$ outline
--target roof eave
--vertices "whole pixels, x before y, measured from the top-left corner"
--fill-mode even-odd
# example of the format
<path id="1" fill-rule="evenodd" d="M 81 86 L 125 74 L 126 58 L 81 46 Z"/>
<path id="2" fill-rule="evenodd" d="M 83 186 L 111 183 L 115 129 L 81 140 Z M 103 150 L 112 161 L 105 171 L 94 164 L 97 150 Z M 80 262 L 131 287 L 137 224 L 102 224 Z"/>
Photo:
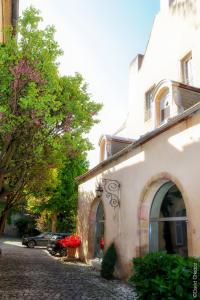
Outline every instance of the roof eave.
<path id="1" fill-rule="evenodd" d="M 131 151 L 141 145 L 156 137 L 157 136 L 186 119 L 192 117 L 193 114 L 200 110 L 200 103 L 197 103 L 197 104 L 186 110 L 182 113 L 177 116 L 174 117 L 169 119 L 167 123 L 156 129 L 142 136 L 136 141 L 129 145 L 125 148 L 115 154 L 111 157 L 97 165 L 93 168 L 84 174 L 76 178 L 76 182 L 80 183 L 84 181 L 88 178 L 95 174 L 103 168 L 111 163 L 116 160 L 124 156 Z"/>

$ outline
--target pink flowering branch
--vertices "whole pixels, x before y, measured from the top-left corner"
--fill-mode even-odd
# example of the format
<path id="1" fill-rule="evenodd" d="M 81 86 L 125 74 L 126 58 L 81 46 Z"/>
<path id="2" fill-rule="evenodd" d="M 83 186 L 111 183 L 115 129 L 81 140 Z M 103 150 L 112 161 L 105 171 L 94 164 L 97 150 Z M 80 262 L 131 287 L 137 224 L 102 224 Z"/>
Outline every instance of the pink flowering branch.
<path id="1" fill-rule="evenodd" d="M 38 64 L 37 63 L 36 61 L 32 66 L 28 61 L 28 60 L 24 58 L 19 61 L 17 65 L 10 68 L 11 74 L 12 74 L 14 78 L 12 82 L 12 87 L 14 96 L 11 103 L 13 110 L 15 113 L 17 106 L 17 94 L 24 88 L 26 84 L 30 82 L 34 82 L 39 85 L 42 85 L 46 83 L 46 81 L 42 79 L 41 75 L 39 71 L 35 70 L 34 65 Z"/>

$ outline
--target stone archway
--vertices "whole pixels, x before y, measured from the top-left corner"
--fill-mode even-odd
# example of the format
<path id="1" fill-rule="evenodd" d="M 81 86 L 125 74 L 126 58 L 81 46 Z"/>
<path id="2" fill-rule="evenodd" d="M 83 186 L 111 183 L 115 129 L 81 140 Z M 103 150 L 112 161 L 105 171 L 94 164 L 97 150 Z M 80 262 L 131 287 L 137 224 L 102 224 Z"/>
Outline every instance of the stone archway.
<path id="1" fill-rule="evenodd" d="M 183 256 L 188 256 L 187 239 L 187 220 L 186 209 L 184 201 L 181 192 L 173 182 L 169 181 L 160 187 L 155 196 L 153 200 L 150 212 L 149 235 L 149 252 L 164 251 L 170 254 L 179 254 Z"/>
<path id="2" fill-rule="evenodd" d="M 91 207 L 91 209 L 89 217 L 89 225 L 88 244 L 88 258 L 91 259 L 98 257 L 100 258 L 101 256 L 100 242 L 103 237 L 104 240 L 104 233 L 105 213 L 104 208 L 102 200 L 97 198 L 98 199 L 95 199 Z"/>
<path id="3" fill-rule="evenodd" d="M 186 210 L 186 214 L 187 220 L 185 220 L 187 224 L 187 233 L 188 253 L 189 257 L 193 255 L 192 236 L 192 226 L 190 220 L 191 220 L 191 216 L 189 203 L 189 199 L 186 191 L 178 179 L 167 172 L 163 172 L 151 177 L 144 187 L 141 193 L 138 210 L 139 246 L 139 251 L 137 255 L 142 256 L 150 251 L 150 233 L 149 235 L 150 229 L 150 214 L 153 201 L 155 196 L 162 186 L 168 182 L 170 182 L 177 187 L 181 194 L 185 205 Z"/>

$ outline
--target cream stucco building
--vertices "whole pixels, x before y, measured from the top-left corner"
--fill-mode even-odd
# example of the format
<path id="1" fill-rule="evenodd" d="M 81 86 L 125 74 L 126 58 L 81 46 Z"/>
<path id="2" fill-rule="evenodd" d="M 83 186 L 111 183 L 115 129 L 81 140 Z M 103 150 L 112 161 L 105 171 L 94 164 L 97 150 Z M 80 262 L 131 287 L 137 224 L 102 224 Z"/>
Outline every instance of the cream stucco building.
<path id="1" fill-rule="evenodd" d="M 161 0 L 161 6 L 160 11 L 156 17 L 147 47 L 144 55 L 139 54 L 130 64 L 130 110 L 128 118 L 122 127 L 113 135 L 103 135 L 100 140 L 100 163 L 88 172 L 78 178 L 79 184 L 78 232 L 82 240 L 82 244 L 79 256 L 88 262 L 94 258 L 100 256 L 100 239 L 104 238 L 106 248 L 113 241 L 117 249 L 118 259 L 116 271 L 120 277 L 126 277 L 130 274 L 131 258 L 153 251 L 165 251 L 169 253 L 178 253 L 185 256 L 200 256 L 200 169 L 199 165 L 200 139 L 200 0 Z"/>

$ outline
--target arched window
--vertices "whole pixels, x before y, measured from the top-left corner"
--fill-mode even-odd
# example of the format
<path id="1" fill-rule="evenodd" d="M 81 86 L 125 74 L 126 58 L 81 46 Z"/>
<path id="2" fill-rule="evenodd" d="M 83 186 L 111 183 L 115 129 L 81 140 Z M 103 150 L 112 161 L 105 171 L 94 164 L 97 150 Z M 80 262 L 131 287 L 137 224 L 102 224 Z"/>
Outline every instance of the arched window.
<path id="1" fill-rule="evenodd" d="M 163 93 L 159 100 L 159 105 L 160 103 L 159 108 L 160 112 L 159 113 L 159 118 L 160 124 L 161 124 L 165 123 L 168 118 L 169 118 L 170 114 L 169 97 L 169 91 L 167 91 L 169 90 L 165 91 L 165 93 Z"/>
<path id="2" fill-rule="evenodd" d="M 185 204 L 180 191 L 172 182 L 166 182 L 159 190 L 155 196 L 152 205 L 150 215 L 150 226 L 149 235 L 150 245 L 149 243 L 150 252 L 161 251 L 165 251 L 170 254 L 176 253 L 184 256 L 188 256 L 187 241 L 187 220 Z"/>
<path id="3" fill-rule="evenodd" d="M 154 91 L 155 112 L 155 125 L 158 126 L 159 126 L 167 122 L 167 120 L 170 116 L 171 112 L 170 111 L 172 108 L 172 87 L 171 89 L 172 84 L 171 82 L 167 80 L 163 80 L 157 85 Z"/>
<path id="4" fill-rule="evenodd" d="M 105 219 L 104 214 L 104 210 L 102 201 L 100 201 L 98 207 L 97 206 L 96 219 L 95 237 L 95 246 L 94 257 L 101 257 L 101 249 L 100 245 L 101 239 L 104 239 L 104 223 Z"/>

